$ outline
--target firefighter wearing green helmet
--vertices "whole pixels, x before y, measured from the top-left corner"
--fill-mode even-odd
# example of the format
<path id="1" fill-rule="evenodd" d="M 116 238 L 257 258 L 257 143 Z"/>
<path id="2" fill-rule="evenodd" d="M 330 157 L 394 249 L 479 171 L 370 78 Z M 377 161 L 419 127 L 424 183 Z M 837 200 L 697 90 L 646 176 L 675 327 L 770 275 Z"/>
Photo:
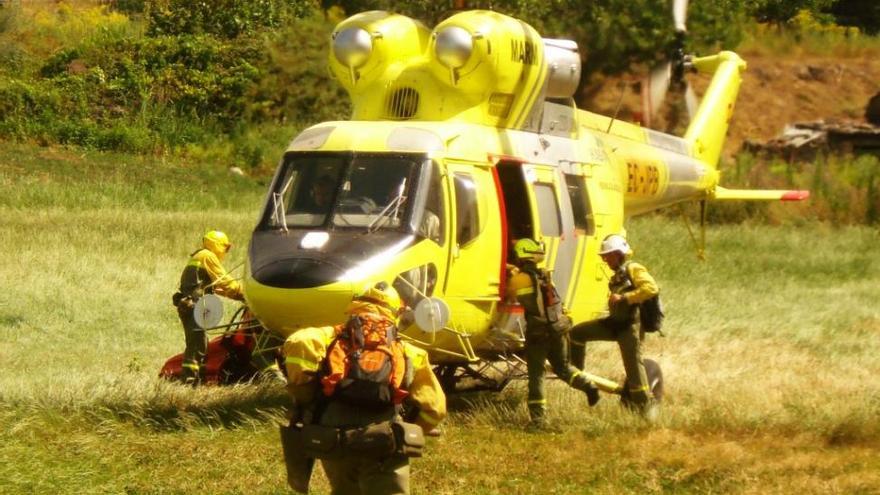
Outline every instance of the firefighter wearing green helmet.
<path id="1" fill-rule="evenodd" d="M 544 362 L 549 360 L 555 374 L 568 385 L 585 393 L 591 407 L 599 400 L 598 388 L 581 372 L 569 364 L 567 331 L 570 327 L 570 320 L 565 314 L 549 273 L 537 266 L 544 258 L 544 246 L 533 239 L 525 238 L 517 241 L 514 245 L 517 269 L 510 277 L 507 284 L 508 299 L 517 302 L 523 306 L 526 318 L 525 349 L 528 372 L 528 407 L 531 421 L 530 426 L 539 428 L 545 426 L 547 405 L 544 390 Z"/>
<path id="2" fill-rule="evenodd" d="M 585 343 L 589 341 L 616 341 L 619 346 L 626 374 L 626 387 L 624 391 L 630 403 L 641 413 L 649 415 L 652 409 L 653 401 L 642 356 L 640 335 L 636 323 L 639 304 L 659 294 L 658 285 L 645 267 L 637 262 L 629 260 L 633 251 L 622 235 L 612 234 L 603 240 L 599 254 L 613 272 L 609 282 L 608 317 L 575 325 L 570 334 L 572 349 L 572 365 L 583 369 L 585 353 Z"/>
<path id="3" fill-rule="evenodd" d="M 237 300 L 243 300 L 240 284 L 228 275 L 221 263 L 232 246 L 227 235 L 219 230 L 212 230 L 205 233 L 202 239 L 202 247 L 192 254 L 181 275 L 178 292 L 173 295 L 173 303 L 176 307 L 184 329 L 186 345 L 182 365 L 182 377 L 185 383 L 196 385 L 200 381 L 207 347 L 207 339 L 205 331 L 196 324 L 193 313 L 193 307 L 202 295 L 211 293 Z"/>

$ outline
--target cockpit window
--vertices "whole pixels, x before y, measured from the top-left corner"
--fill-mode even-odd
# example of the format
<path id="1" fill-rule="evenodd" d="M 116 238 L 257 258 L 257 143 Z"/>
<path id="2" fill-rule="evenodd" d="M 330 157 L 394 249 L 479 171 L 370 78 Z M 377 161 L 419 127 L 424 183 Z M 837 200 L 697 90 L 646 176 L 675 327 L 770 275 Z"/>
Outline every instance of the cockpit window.
<path id="1" fill-rule="evenodd" d="M 343 227 L 362 228 L 368 231 L 383 229 L 400 229 L 406 225 L 413 211 L 414 197 L 422 168 L 426 160 L 423 156 L 409 156 L 397 154 L 368 154 L 313 153 L 309 154 L 290 154 L 285 160 L 269 195 L 267 209 L 262 226 L 270 229 L 304 227 Z"/>

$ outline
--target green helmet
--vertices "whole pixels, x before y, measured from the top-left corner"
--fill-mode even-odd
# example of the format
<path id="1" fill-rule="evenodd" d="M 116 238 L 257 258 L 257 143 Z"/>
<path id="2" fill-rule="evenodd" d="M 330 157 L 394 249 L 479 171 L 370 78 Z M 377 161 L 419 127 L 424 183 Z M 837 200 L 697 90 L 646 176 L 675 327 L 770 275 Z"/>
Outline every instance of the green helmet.
<path id="1" fill-rule="evenodd" d="M 545 255 L 544 244 L 530 238 L 524 238 L 517 241 L 514 245 L 514 252 L 518 260 L 528 260 L 539 261 Z"/>

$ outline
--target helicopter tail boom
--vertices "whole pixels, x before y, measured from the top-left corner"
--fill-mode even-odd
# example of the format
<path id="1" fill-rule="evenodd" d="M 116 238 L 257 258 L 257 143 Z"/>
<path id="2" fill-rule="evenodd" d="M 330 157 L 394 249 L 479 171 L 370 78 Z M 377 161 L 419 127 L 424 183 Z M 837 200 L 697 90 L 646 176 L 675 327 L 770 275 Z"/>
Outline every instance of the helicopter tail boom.
<path id="1" fill-rule="evenodd" d="M 741 73 L 746 67 L 746 62 L 733 52 L 723 51 L 715 55 L 693 58 L 691 64 L 699 73 L 713 73 L 714 75 L 698 109 L 683 138 L 691 145 L 693 156 L 714 169 L 718 162 L 741 83 Z"/>

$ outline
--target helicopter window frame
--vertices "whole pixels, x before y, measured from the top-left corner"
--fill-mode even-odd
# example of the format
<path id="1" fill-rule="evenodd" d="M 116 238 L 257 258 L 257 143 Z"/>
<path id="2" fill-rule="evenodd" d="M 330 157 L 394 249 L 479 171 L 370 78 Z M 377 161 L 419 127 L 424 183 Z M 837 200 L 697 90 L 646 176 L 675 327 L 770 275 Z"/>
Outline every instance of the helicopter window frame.
<path id="1" fill-rule="evenodd" d="M 455 216 L 456 222 L 455 241 L 460 248 L 467 246 L 476 240 L 481 232 L 481 219 L 477 179 L 472 173 L 456 171 L 452 173 L 453 190 L 455 198 Z M 461 222 L 465 218 L 468 222 Z M 462 235 L 466 228 L 466 235 Z"/>
<path id="2" fill-rule="evenodd" d="M 301 160 L 325 160 L 336 159 L 340 161 L 340 165 L 336 171 L 336 184 L 332 194 L 331 205 L 327 211 L 311 216 L 320 216 L 321 221 L 310 223 L 291 222 L 289 212 L 291 205 L 287 203 L 303 187 L 310 187 L 312 183 L 296 183 L 296 191 L 290 190 L 286 195 L 284 207 L 288 211 L 287 226 L 292 229 L 364 229 L 366 225 L 347 225 L 343 222 L 338 221 L 340 201 L 346 196 L 353 169 L 359 160 L 380 159 L 395 159 L 411 161 L 409 172 L 406 178 L 410 183 L 406 187 L 406 193 L 409 197 L 404 202 L 403 214 L 395 225 L 385 224 L 381 229 L 412 233 L 416 231 L 415 221 L 416 215 L 422 212 L 426 188 L 421 185 L 432 161 L 426 153 L 331 151 L 288 151 L 283 158 L 270 185 L 265 201 L 265 206 L 256 230 L 279 230 L 285 227 L 272 218 L 277 214 L 272 195 L 286 186 L 284 182 L 302 172 L 296 169 L 296 161 Z"/>
<path id="3" fill-rule="evenodd" d="M 565 182 L 571 205 L 576 232 L 577 234 L 591 236 L 595 235 L 595 224 L 594 217 L 584 176 L 573 174 L 564 173 Z"/>
<path id="4" fill-rule="evenodd" d="M 559 238 L 562 234 L 562 222 L 559 201 L 556 194 L 556 186 L 551 182 L 535 181 L 532 186 L 537 208 L 541 234 L 547 237 Z"/>
<path id="5" fill-rule="evenodd" d="M 430 165 L 423 169 L 418 192 L 419 198 L 415 205 L 416 210 L 411 220 L 418 235 L 440 246 L 446 245 L 446 216 L 443 174 L 437 161 L 432 159 Z"/>

